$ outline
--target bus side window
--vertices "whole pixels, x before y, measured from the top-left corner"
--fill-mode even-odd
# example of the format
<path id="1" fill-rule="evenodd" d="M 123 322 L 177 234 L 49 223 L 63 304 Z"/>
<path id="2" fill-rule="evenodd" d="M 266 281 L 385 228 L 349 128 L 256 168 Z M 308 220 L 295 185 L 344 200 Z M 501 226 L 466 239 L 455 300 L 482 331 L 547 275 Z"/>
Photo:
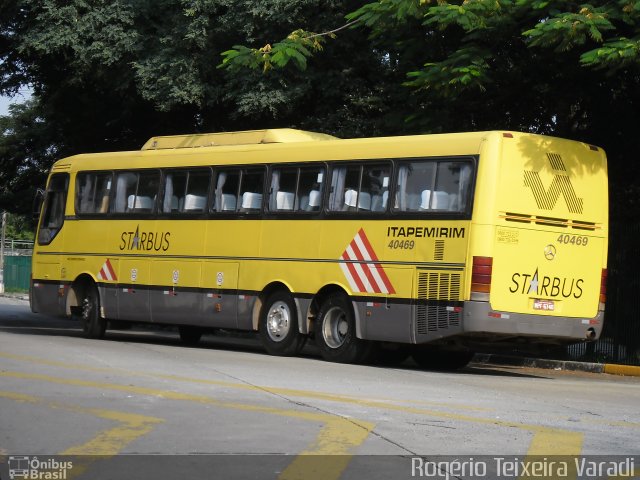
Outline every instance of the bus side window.
<path id="1" fill-rule="evenodd" d="M 108 212 L 109 200 L 110 195 L 112 174 L 109 172 L 82 172 L 77 174 L 76 183 L 76 213 L 81 214 L 104 214 Z"/>
<path id="2" fill-rule="evenodd" d="M 238 190 L 240 182 L 240 170 L 236 169 L 231 170 L 226 170 L 218 171 L 215 186 L 212 211 L 216 212 L 235 212 L 238 205 Z"/>
<path id="3" fill-rule="evenodd" d="M 276 169 L 272 170 L 269 194 L 268 207 L 270 212 L 285 211 L 293 211 L 295 200 L 295 194 L 298 170 L 297 168 L 286 168 L 282 169 Z"/>
<path id="4" fill-rule="evenodd" d="M 407 212 L 416 212 L 422 210 L 426 210 L 431 208 L 433 186 L 435 181 L 436 168 L 437 162 L 433 161 L 416 161 L 401 164 L 398 171 L 398 179 L 396 187 L 396 193 L 393 206 L 394 211 Z"/>
<path id="5" fill-rule="evenodd" d="M 65 173 L 51 175 L 44 202 L 42 219 L 38 235 L 38 244 L 43 245 L 50 244 L 62 227 L 65 217 L 65 208 L 69 179 L 69 175 Z"/>
<path id="6" fill-rule="evenodd" d="M 450 160 L 418 160 L 401 164 L 398 171 L 398 180 L 393 209 L 400 212 L 433 211 L 445 211 L 464 212 L 467 206 L 471 181 L 472 166 L 468 161 Z"/>
<path id="7" fill-rule="evenodd" d="M 168 171 L 165 176 L 161 208 L 162 213 L 178 213 L 184 204 L 184 198 L 187 182 L 187 171 Z"/>
<path id="8" fill-rule="evenodd" d="M 374 212 L 383 212 L 386 208 L 386 201 L 383 207 L 383 198 L 385 191 L 388 191 L 388 180 L 390 176 L 391 169 L 390 164 L 373 164 L 364 166 L 361 185 L 361 202 L 369 208 L 359 207 L 362 209 Z M 365 197 L 366 194 L 369 198 Z"/>
<path id="9" fill-rule="evenodd" d="M 112 212 L 117 213 L 124 213 L 127 211 L 129 203 L 129 198 L 131 198 L 131 204 L 134 205 L 136 186 L 137 188 L 137 174 L 130 172 L 118 172 L 116 175 L 116 182 L 115 186 L 116 190 L 114 203 L 112 205 Z"/>
<path id="10" fill-rule="evenodd" d="M 184 199 L 183 211 L 189 213 L 200 213 L 206 211 L 207 200 L 211 175 L 211 171 L 207 169 L 205 170 L 190 170 L 188 173 L 186 192 Z"/>
<path id="11" fill-rule="evenodd" d="M 152 213 L 158 194 L 160 180 L 158 171 L 141 171 L 138 176 L 138 184 L 136 194 L 136 201 L 132 210 L 137 213 Z"/>
<path id="12" fill-rule="evenodd" d="M 350 165 L 348 166 L 337 166 L 333 167 L 331 177 L 331 187 L 328 209 L 333 212 L 348 211 L 357 211 L 358 201 L 358 192 L 360 184 L 360 179 L 361 167 L 358 165 Z"/>
<path id="13" fill-rule="evenodd" d="M 303 212 L 312 212 L 320 210 L 322 199 L 324 172 L 324 168 L 312 167 L 305 167 L 300 169 L 296 199 L 296 205 L 295 210 Z"/>
<path id="14" fill-rule="evenodd" d="M 471 164 L 464 162 L 440 162 L 438 166 L 438 171 L 434 197 L 431 208 L 440 210 L 457 211 L 465 211 L 470 184 L 471 168 Z"/>
<path id="15" fill-rule="evenodd" d="M 360 165 L 351 165 L 344 167 L 334 167 L 332 173 L 331 191 L 329 199 L 329 210 L 336 211 L 365 213 L 376 212 L 383 212 L 387 206 L 384 197 L 385 190 L 388 190 L 388 180 L 391 170 L 391 164 L 367 163 Z"/>
<path id="16" fill-rule="evenodd" d="M 159 171 L 142 171 L 140 172 L 119 172 L 116 177 L 116 189 L 115 200 L 112 211 L 116 213 L 152 213 L 159 188 Z"/>
<path id="17" fill-rule="evenodd" d="M 264 169 L 247 169 L 242 172 L 240 193 L 241 207 L 239 211 L 249 213 L 256 213 L 261 210 L 264 184 Z"/>

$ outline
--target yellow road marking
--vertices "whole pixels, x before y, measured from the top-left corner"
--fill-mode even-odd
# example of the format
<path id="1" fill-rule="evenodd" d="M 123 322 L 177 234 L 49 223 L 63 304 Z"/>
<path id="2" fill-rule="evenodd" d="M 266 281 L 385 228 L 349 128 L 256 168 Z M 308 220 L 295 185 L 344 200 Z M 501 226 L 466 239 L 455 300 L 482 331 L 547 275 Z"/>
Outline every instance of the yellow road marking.
<path id="1" fill-rule="evenodd" d="M 511 428 L 516 428 L 531 432 L 533 435 L 527 455 L 553 455 L 560 451 L 575 455 L 581 452 L 583 434 L 565 429 L 513 422 L 491 418 L 486 418 L 435 410 L 390 404 L 386 402 L 310 391 L 271 387 L 267 387 L 169 375 L 127 371 L 118 369 L 83 366 L 33 357 L 0 352 L 1 357 L 45 365 L 71 369 L 104 373 L 121 373 L 130 376 L 167 379 L 184 382 L 214 385 L 237 389 L 266 392 L 286 396 L 292 396 L 343 403 L 428 416 L 450 419 L 456 421 L 476 423 Z M 114 388 L 128 391 L 132 388 L 144 389 L 144 387 L 129 387 L 116 385 Z M 174 399 L 182 395 L 186 395 L 193 402 L 193 396 L 171 391 Z"/>
<path id="2" fill-rule="evenodd" d="M 117 422 L 121 425 L 100 432 L 88 442 L 71 447 L 59 453 L 59 455 L 77 455 L 111 457 L 118 453 L 130 443 L 153 430 L 155 425 L 164 421 L 159 418 L 103 409 L 87 408 L 80 406 L 47 401 L 31 395 L 7 391 L 0 391 L 0 398 L 7 398 L 18 402 L 44 405 L 50 408 L 67 410 L 76 413 L 82 413 Z M 87 457 L 81 464 L 76 461 L 67 478 L 71 479 L 85 472 L 88 466 L 95 460 Z"/>
<path id="3" fill-rule="evenodd" d="M 156 373 L 138 372 L 122 369 L 71 364 L 63 362 L 36 357 L 0 352 L 0 357 L 55 367 L 100 373 L 118 373 L 129 376 L 164 379 L 190 383 L 219 386 L 250 391 L 258 391 L 287 396 L 295 396 L 344 403 L 362 404 L 368 406 L 376 405 L 382 408 L 386 407 L 389 402 L 406 402 L 402 400 L 389 399 L 363 400 L 359 397 L 295 389 L 261 386 L 223 381 Z M 411 402 L 438 407 L 452 408 L 452 405 L 440 402 L 411 401 Z M 463 405 L 455 405 L 456 409 L 479 411 L 490 411 L 493 409 Z"/>
<path id="4" fill-rule="evenodd" d="M 92 388 L 113 390 L 174 400 L 187 401 L 224 408 L 263 413 L 294 418 L 324 424 L 311 447 L 301 453 L 302 458 L 297 458 L 283 473 L 283 479 L 297 478 L 289 476 L 301 474 L 300 468 L 311 466 L 303 460 L 305 455 L 335 455 L 343 457 L 340 462 L 333 462 L 330 466 L 322 465 L 322 469 L 306 473 L 305 478 L 337 479 L 348 463 L 355 448 L 365 440 L 374 427 L 373 423 L 349 419 L 333 415 L 327 414 L 280 409 L 276 408 L 219 401 L 211 397 L 135 386 L 97 382 L 92 381 L 49 376 L 48 375 L 1 371 L 0 376 L 21 379 L 41 381 L 58 384 Z M 110 437 L 106 436 L 96 440 L 95 446 L 108 446 Z M 117 432 L 122 435 L 126 432 Z M 64 454 L 70 454 L 68 450 Z"/>

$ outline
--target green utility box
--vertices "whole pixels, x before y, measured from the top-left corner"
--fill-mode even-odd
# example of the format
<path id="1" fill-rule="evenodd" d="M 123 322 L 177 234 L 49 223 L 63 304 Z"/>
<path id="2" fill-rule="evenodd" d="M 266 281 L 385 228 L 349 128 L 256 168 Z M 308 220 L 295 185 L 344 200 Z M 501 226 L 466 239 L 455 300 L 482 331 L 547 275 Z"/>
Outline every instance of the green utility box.
<path id="1" fill-rule="evenodd" d="M 31 256 L 5 256 L 4 261 L 4 274 L 3 272 L 4 288 L 6 292 L 27 292 L 29 289 L 31 266 L 32 259 Z"/>

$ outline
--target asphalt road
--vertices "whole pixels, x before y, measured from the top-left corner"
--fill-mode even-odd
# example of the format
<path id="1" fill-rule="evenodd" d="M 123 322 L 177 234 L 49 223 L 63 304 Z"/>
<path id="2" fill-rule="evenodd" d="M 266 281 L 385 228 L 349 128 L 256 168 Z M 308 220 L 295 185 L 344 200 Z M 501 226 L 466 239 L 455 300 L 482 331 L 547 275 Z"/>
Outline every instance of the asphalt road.
<path id="1" fill-rule="evenodd" d="M 85 340 L 76 322 L 31 314 L 26 301 L 0 297 L 0 458 L 6 460 L 0 470 L 0 478 L 6 478 L 9 458 L 15 467 L 21 458 L 72 458 L 73 465 L 64 478 L 188 478 L 204 471 L 204 478 L 410 478 L 416 474 L 414 463 L 447 455 L 477 463 L 491 457 L 516 457 L 521 460 L 560 455 L 599 455 L 608 460 L 636 456 L 636 472 L 640 464 L 640 378 L 474 364 L 457 373 L 426 372 L 406 363 L 402 368 L 332 364 L 320 360 L 309 347 L 300 358 L 271 357 L 262 351 L 256 339 L 206 335 L 198 347 L 184 347 L 172 329 L 108 331 L 106 340 Z M 468 463 L 467 474 L 479 465 Z"/>

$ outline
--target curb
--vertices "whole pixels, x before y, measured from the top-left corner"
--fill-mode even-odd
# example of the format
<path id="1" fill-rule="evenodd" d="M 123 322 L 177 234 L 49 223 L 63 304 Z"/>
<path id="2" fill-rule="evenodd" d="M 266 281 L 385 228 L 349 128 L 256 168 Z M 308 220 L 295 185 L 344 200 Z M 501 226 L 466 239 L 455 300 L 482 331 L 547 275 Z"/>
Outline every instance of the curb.
<path id="1" fill-rule="evenodd" d="M 30 296 L 26 293 L 20 293 L 2 292 L 1 294 L 0 292 L 0 297 L 7 298 L 11 298 L 17 300 L 28 301 Z"/>
<path id="2" fill-rule="evenodd" d="M 633 376 L 640 376 L 640 367 L 636 366 L 623 365 L 615 364 L 604 364 L 604 373 L 616 375 Z"/>
<path id="3" fill-rule="evenodd" d="M 640 376 L 640 367 L 636 366 L 569 361 L 531 358 L 491 354 L 476 354 L 472 362 L 476 363 L 517 366 L 546 369 L 573 371 L 579 371 L 591 373 L 603 373 L 616 375 L 633 376 Z"/>

